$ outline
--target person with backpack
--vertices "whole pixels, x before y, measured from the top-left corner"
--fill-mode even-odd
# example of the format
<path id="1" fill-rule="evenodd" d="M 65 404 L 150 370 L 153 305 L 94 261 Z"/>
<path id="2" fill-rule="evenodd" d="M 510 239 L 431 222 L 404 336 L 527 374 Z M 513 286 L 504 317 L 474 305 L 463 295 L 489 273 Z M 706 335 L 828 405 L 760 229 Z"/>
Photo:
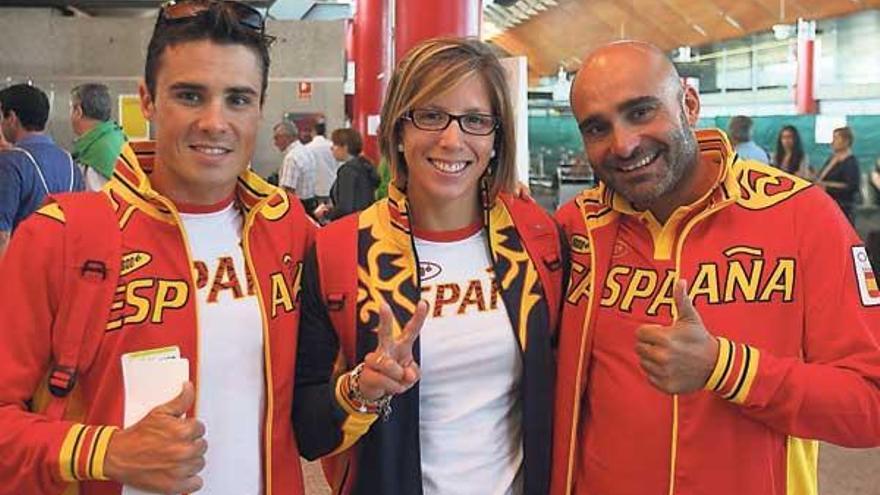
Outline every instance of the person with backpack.
<path id="1" fill-rule="evenodd" d="M 296 199 L 250 171 L 268 81 L 270 37 L 265 34 L 264 18 L 255 8 L 234 1 L 180 0 L 161 7 L 148 47 L 144 81 L 139 87 L 142 111 L 156 129 L 155 162 L 149 174 L 126 153 L 102 191 L 57 196 L 20 225 L 0 266 L 0 448 L 0 492 L 21 495 L 58 494 L 68 490 L 87 495 L 141 492 L 303 495 L 303 478 L 290 420 L 302 260 L 312 241 L 315 228 Z"/>
<path id="2" fill-rule="evenodd" d="M 514 117 L 504 70 L 488 45 L 473 39 L 441 38 L 421 42 L 406 55 L 391 78 L 381 116 L 380 147 L 394 174 L 388 197 L 361 212 L 333 222 L 317 232 L 316 249 L 307 258 L 304 277 L 302 330 L 299 338 L 293 420 L 300 452 L 309 459 L 325 456 L 325 470 L 335 493 L 370 494 L 497 494 L 546 493 L 549 481 L 554 338 L 566 265 L 561 233 L 549 214 L 532 201 L 510 194 L 515 185 Z"/>
<path id="3" fill-rule="evenodd" d="M 41 205 L 47 195 L 60 192 L 78 191 L 83 189 L 83 178 L 79 168 L 75 166 L 71 155 L 57 145 L 45 132 L 50 110 L 49 97 L 39 88 L 26 84 L 16 84 L 0 90 L 0 131 L 13 145 L 5 147 L 0 146 L 0 258 L 5 251 L 12 233 L 20 223 Z"/>

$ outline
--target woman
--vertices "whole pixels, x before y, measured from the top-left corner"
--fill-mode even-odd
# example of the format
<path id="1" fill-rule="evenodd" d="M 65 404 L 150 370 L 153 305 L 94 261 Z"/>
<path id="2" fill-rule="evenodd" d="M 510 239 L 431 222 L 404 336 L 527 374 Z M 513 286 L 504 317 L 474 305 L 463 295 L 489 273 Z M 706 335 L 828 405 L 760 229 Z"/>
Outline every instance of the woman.
<path id="1" fill-rule="evenodd" d="M 319 221 L 329 222 L 356 211 L 361 211 L 373 203 L 375 191 L 380 181 L 380 177 L 372 163 L 361 155 L 363 145 L 361 136 L 356 130 L 348 128 L 341 128 L 333 131 L 331 135 L 331 152 L 336 160 L 343 163 L 337 171 L 337 176 L 330 190 L 330 196 L 333 206 L 322 204 L 314 212 Z"/>
<path id="2" fill-rule="evenodd" d="M 504 193 L 514 187 L 514 122 L 504 71 L 488 46 L 478 40 L 429 39 L 411 50 L 391 78 L 381 117 L 380 148 L 394 175 L 387 199 L 323 228 L 316 242 L 317 255 L 306 262 L 302 316 L 293 417 L 300 451 L 309 459 L 350 449 L 347 457 L 334 456 L 329 477 L 335 493 L 374 494 L 499 494 L 546 493 L 548 488 L 553 360 L 551 341 L 558 314 L 565 264 L 556 225 L 535 203 Z M 330 369 L 339 349 L 342 355 L 339 378 L 332 381 Z"/>
<path id="3" fill-rule="evenodd" d="M 847 127 L 842 127 L 834 130 L 831 146 L 833 152 L 824 165 L 817 177 L 817 184 L 825 189 L 828 194 L 836 201 L 850 222 L 854 224 L 854 211 L 859 193 L 861 176 L 858 162 L 851 149 L 854 139 L 851 129 Z"/>
<path id="4" fill-rule="evenodd" d="M 811 178 L 811 173 L 808 157 L 804 152 L 803 146 L 799 133 L 795 127 L 791 125 L 785 125 L 780 131 L 778 135 L 773 162 L 776 167 L 782 170 L 806 179 Z"/>

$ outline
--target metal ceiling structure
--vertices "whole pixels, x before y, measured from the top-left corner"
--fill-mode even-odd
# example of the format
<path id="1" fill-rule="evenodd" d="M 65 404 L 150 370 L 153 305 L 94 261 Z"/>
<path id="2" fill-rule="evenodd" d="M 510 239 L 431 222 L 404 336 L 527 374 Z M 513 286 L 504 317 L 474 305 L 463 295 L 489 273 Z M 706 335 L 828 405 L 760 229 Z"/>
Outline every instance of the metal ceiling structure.
<path id="1" fill-rule="evenodd" d="M 579 66 L 582 56 L 592 48 L 611 41 L 628 38 L 649 41 L 668 51 L 687 46 L 700 46 L 771 30 L 775 24 L 796 24 L 798 19 L 817 20 L 851 14 L 863 10 L 880 9 L 880 0 L 519 0 L 509 7 L 488 5 L 484 17 L 490 22 L 500 22 L 498 34 L 487 33 L 489 40 L 511 54 L 528 56 L 530 77 L 556 74 L 560 67 L 571 72 Z"/>
<path id="2" fill-rule="evenodd" d="M 771 30 L 775 25 L 794 24 L 799 19 L 816 20 L 845 15 L 868 9 L 880 9 L 880 0 L 484 0 L 484 37 L 509 54 L 528 56 L 530 78 L 556 74 L 560 67 L 570 71 L 576 69 L 582 56 L 593 47 L 618 39 L 629 38 L 649 41 L 668 51 L 687 46 L 700 46 Z M 52 7 L 69 15 L 126 17 L 155 15 L 156 9 L 166 0 L 0 0 L 0 7 Z M 258 8 L 268 8 L 274 18 L 296 18 L 315 2 L 307 0 L 242 0 Z"/>

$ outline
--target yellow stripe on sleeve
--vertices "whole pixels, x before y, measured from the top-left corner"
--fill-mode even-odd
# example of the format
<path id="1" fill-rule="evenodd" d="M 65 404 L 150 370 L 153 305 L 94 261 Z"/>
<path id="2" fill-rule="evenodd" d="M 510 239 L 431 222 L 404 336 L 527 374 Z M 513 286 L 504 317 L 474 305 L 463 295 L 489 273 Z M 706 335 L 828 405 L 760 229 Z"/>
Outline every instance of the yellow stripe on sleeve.
<path id="1" fill-rule="evenodd" d="M 748 395 L 755 378 L 759 364 L 760 358 L 760 351 L 757 349 L 749 346 L 751 356 L 748 367 L 745 371 L 745 378 L 739 390 L 730 400 L 738 404 L 744 403 Z"/>
<path id="2" fill-rule="evenodd" d="M 74 451 L 86 427 L 81 424 L 75 424 L 70 429 L 64 439 L 59 454 L 59 467 L 62 480 L 69 482 L 77 481 L 74 472 Z"/>
<path id="3" fill-rule="evenodd" d="M 347 373 L 340 376 L 337 380 L 335 390 L 335 395 L 337 401 L 348 416 L 342 425 L 343 439 L 339 446 L 332 452 L 328 455 L 332 456 L 346 450 L 368 431 L 369 428 L 378 417 L 377 414 L 361 412 L 354 408 L 348 400 L 347 393 L 347 385 L 348 375 Z"/>
<path id="4" fill-rule="evenodd" d="M 97 436 L 97 440 L 92 455 L 91 469 L 89 475 L 91 479 L 104 481 L 110 479 L 105 476 L 103 469 L 109 444 L 112 436 L 118 429 L 117 427 L 107 426 Z"/>
<path id="5" fill-rule="evenodd" d="M 727 370 L 732 356 L 732 345 L 729 340 L 722 337 L 716 337 L 719 345 L 719 351 L 715 366 L 711 374 L 704 387 L 705 390 L 714 391 L 721 384 L 723 379 L 726 375 L 725 371 Z"/>

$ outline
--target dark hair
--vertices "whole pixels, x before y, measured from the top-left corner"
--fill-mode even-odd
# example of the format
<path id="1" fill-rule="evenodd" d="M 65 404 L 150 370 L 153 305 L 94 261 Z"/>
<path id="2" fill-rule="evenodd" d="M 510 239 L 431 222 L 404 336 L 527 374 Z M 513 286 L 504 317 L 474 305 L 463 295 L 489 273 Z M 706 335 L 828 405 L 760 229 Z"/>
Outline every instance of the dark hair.
<path id="1" fill-rule="evenodd" d="M 796 173 L 799 169 L 804 156 L 804 151 L 802 142 L 799 133 L 795 127 L 791 125 L 786 125 L 781 128 L 778 134 L 775 151 L 773 159 L 775 165 L 779 168 L 790 173 Z M 785 131 L 790 131 L 793 136 L 793 146 L 792 155 L 787 167 L 783 168 L 783 162 L 785 155 L 785 150 L 782 144 L 782 136 Z"/>
<path id="2" fill-rule="evenodd" d="M 48 119 L 50 106 L 47 95 L 40 89 L 27 84 L 17 84 L 0 90 L 0 103 L 4 117 L 8 117 L 11 111 L 15 112 L 23 128 L 29 131 L 43 131 Z"/>
<path id="3" fill-rule="evenodd" d="M 87 83 L 75 87 L 71 92 L 71 96 L 72 102 L 80 107 L 84 116 L 88 118 L 100 121 L 107 121 L 111 119 L 112 111 L 112 103 L 108 87 L 102 84 L 92 83 Z"/>
<path id="4" fill-rule="evenodd" d="M 322 121 L 320 121 L 314 124 L 314 131 L 316 135 L 325 136 L 326 134 L 326 123 Z"/>
<path id="5" fill-rule="evenodd" d="M 353 156 L 357 156 L 361 154 L 363 147 L 363 142 L 360 133 L 354 129 L 348 128 L 340 128 L 333 131 L 331 135 L 331 139 L 332 143 L 338 146 L 345 146 L 349 154 Z"/>
<path id="6" fill-rule="evenodd" d="M 151 97 L 155 99 L 156 85 L 161 56 L 167 47 L 187 42 L 206 40 L 223 45 L 242 45 L 251 49 L 257 54 L 262 66 L 262 82 L 260 100 L 261 104 L 265 99 L 270 61 L 269 48 L 272 38 L 240 24 L 232 14 L 218 2 L 214 2 L 209 9 L 181 22 L 164 22 L 160 19 L 157 23 L 148 46 L 144 75 L 146 85 Z"/>
<path id="7" fill-rule="evenodd" d="M 746 142 L 750 141 L 751 135 L 751 131 L 753 123 L 751 118 L 742 115 L 738 115 L 731 118 L 728 125 L 728 129 L 731 139 L 737 143 Z"/>

